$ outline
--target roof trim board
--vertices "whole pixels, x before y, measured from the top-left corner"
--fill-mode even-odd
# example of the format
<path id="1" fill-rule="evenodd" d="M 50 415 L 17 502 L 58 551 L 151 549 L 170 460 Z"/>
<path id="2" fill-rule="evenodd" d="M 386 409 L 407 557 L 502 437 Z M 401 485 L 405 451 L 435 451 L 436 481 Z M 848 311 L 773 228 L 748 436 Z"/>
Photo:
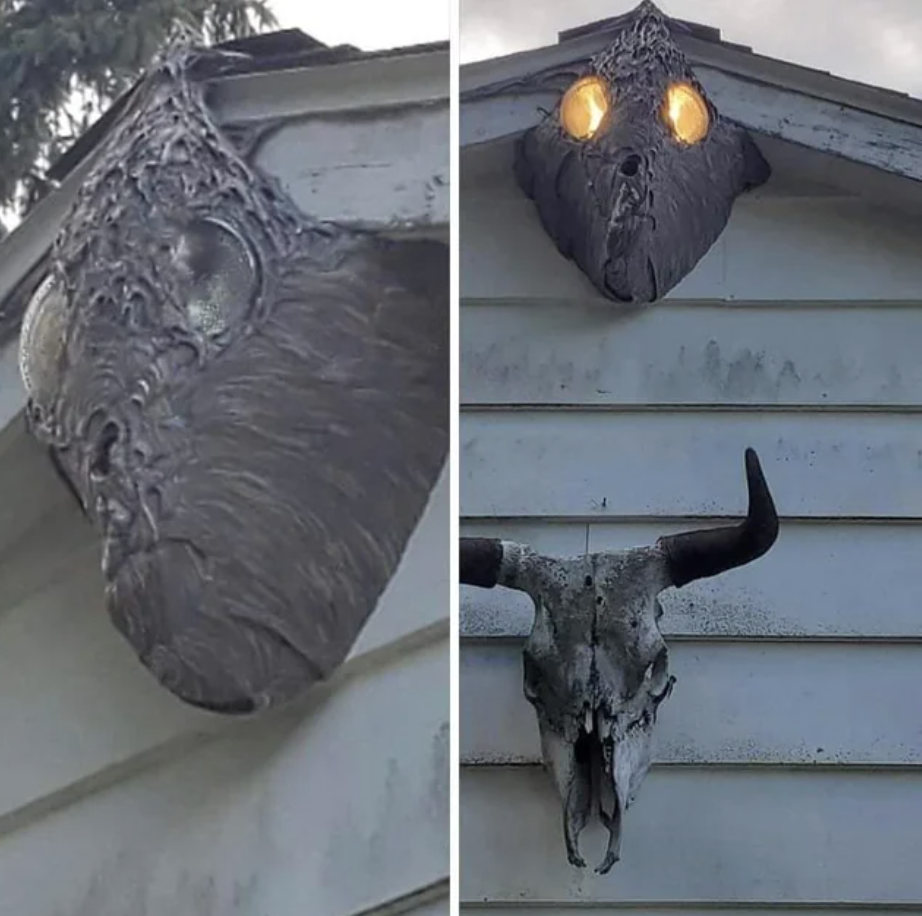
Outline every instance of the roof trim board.
<path id="1" fill-rule="evenodd" d="M 905 93 L 833 75 L 828 72 L 760 54 L 738 44 L 703 38 L 697 25 L 692 34 L 676 33 L 675 40 L 693 65 L 698 64 L 724 70 L 739 76 L 804 93 L 894 119 L 922 125 L 922 101 Z M 473 62 L 461 67 L 461 97 L 471 90 L 561 64 L 586 60 L 610 44 L 610 32 L 607 28 L 590 31 L 586 28 L 562 32 L 563 40 L 558 44 Z"/>
<path id="2" fill-rule="evenodd" d="M 922 181 L 922 102 L 902 94 L 838 78 L 822 72 L 754 54 L 744 48 L 680 34 L 676 40 L 688 56 L 699 78 L 724 115 L 756 133 L 788 142 L 915 181 Z M 559 89 L 553 85 L 555 76 L 585 62 L 609 43 L 608 32 L 604 29 L 563 41 L 557 45 L 463 66 L 461 74 L 461 145 L 468 146 L 514 135 L 535 124 L 557 100 Z"/>

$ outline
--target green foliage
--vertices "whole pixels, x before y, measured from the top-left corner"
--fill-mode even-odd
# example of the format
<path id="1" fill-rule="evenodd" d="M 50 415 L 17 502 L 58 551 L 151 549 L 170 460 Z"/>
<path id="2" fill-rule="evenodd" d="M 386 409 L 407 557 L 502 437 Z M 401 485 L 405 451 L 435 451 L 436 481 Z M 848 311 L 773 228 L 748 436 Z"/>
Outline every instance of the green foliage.
<path id="1" fill-rule="evenodd" d="M 12 206 L 24 213 L 49 189 L 44 174 L 46 167 L 90 125 L 100 112 L 133 83 L 177 23 L 185 23 L 210 43 L 250 35 L 277 24 L 265 0 L 0 0 L 0 209 Z"/>

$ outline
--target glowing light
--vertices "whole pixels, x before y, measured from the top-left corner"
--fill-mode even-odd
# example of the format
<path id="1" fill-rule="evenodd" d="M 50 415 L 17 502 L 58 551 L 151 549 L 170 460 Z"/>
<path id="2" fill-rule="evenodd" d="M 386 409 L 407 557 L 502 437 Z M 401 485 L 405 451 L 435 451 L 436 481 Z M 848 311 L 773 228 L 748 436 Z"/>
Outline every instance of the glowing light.
<path id="1" fill-rule="evenodd" d="M 560 122 L 563 129 L 573 138 L 579 140 L 589 140 L 596 134 L 608 115 L 611 105 L 608 87 L 604 80 L 595 76 L 588 76 L 577 81 L 565 92 L 560 105 Z"/>
<path id="2" fill-rule="evenodd" d="M 681 142 L 690 145 L 698 143 L 707 135 L 710 124 L 710 117 L 707 105 L 700 93 L 691 85 L 684 83 L 676 83 L 667 89 L 664 111 L 665 120 L 674 137 Z"/>

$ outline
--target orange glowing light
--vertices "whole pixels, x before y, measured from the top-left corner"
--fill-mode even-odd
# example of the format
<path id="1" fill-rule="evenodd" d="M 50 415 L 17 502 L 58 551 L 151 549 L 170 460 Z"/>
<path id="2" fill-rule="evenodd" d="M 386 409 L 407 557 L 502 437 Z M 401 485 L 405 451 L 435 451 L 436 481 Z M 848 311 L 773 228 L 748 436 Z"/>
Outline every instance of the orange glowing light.
<path id="1" fill-rule="evenodd" d="M 700 142 L 707 135 L 710 124 L 710 116 L 707 105 L 700 93 L 688 83 L 675 83 L 667 89 L 664 111 L 665 119 L 674 137 L 681 142 L 690 145 Z"/>
<path id="2" fill-rule="evenodd" d="M 560 122 L 563 129 L 575 140 L 589 140 L 596 134 L 610 112 L 611 102 L 608 87 L 604 80 L 596 76 L 588 76 L 577 81 L 565 92 L 560 105 Z"/>

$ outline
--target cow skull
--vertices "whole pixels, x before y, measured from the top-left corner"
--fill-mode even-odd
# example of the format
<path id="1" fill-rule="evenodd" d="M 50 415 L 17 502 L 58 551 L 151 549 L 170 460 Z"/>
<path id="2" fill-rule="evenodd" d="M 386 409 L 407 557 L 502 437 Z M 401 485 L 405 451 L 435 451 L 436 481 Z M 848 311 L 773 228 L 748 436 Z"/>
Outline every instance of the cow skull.
<path id="1" fill-rule="evenodd" d="M 570 863 L 584 868 L 577 842 L 594 802 L 610 835 L 606 856 L 596 871 L 605 875 L 620 857 L 621 817 L 632 802 L 651 764 L 652 733 L 659 705 L 669 696 L 676 679 L 668 673 L 668 651 L 658 625 L 662 611 L 657 595 L 670 586 L 680 587 L 756 560 L 770 549 L 779 533 L 776 510 L 755 451 L 748 449 L 745 456 L 749 498 L 748 516 L 741 524 L 659 538 L 656 545 L 566 558 L 542 556 L 525 545 L 497 539 L 462 538 L 460 546 L 460 583 L 488 588 L 500 585 L 527 593 L 535 603 L 535 622 L 524 648 L 524 689 L 537 714 L 543 757 L 563 802 L 565 843 Z"/>

